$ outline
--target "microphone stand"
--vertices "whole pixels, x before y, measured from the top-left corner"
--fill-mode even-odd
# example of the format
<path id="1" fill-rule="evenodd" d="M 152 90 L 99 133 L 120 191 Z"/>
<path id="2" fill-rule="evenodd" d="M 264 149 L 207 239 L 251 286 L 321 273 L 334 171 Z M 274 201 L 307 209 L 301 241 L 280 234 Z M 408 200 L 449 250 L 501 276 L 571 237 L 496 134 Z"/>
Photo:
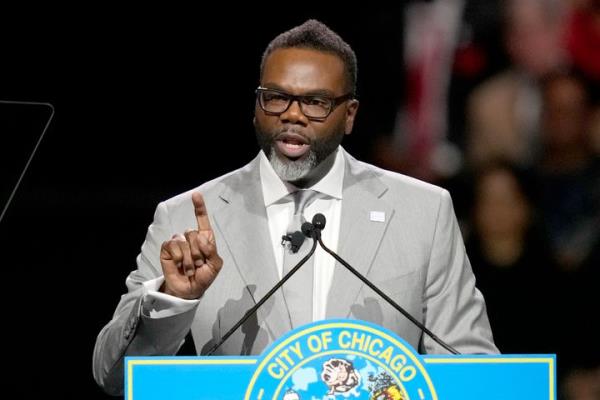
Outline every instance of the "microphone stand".
<path id="1" fill-rule="evenodd" d="M 274 287 L 270 290 L 251 308 L 243 316 L 229 331 L 224 334 L 220 341 L 211 348 L 206 354 L 209 356 L 213 354 L 235 331 L 263 305 L 292 275 L 294 275 L 299 268 L 314 254 L 318 241 L 313 239 L 313 243 L 311 248 L 307 255 L 300 260 L 297 265 L 292 268 Z"/>
<path id="2" fill-rule="evenodd" d="M 436 342 L 452 354 L 461 354 L 452 347 L 444 342 L 406 311 L 392 299 L 383 292 L 361 274 L 333 251 L 326 247 L 321 238 L 321 230 L 318 226 L 318 224 L 315 224 L 313 219 L 314 230 L 312 231 L 314 242 L 318 242 L 323 249 L 332 256 L 354 275 L 391 305 L 394 308 L 408 319 Z"/>

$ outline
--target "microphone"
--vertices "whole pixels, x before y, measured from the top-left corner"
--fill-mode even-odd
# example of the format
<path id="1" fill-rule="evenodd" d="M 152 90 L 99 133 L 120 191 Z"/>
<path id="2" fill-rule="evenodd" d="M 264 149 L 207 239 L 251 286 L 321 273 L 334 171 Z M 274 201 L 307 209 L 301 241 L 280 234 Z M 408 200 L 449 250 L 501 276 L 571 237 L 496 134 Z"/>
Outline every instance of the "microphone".
<path id="1" fill-rule="evenodd" d="M 301 227 L 302 233 L 307 237 L 313 238 L 313 232 L 315 228 L 313 224 L 309 222 L 304 222 Z"/>
<path id="2" fill-rule="evenodd" d="M 320 231 L 324 229 L 326 223 L 326 219 L 324 215 L 320 213 L 317 213 L 317 214 L 313 216 L 312 222 L 315 228 L 316 229 Z"/>
<path id="3" fill-rule="evenodd" d="M 302 233 L 303 232 L 298 231 L 293 232 L 293 233 L 285 235 L 282 236 L 282 245 L 287 241 L 289 241 L 291 250 L 293 253 L 297 253 L 304 241 L 306 236 Z"/>
<path id="4" fill-rule="evenodd" d="M 315 243 L 318 242 L 322 248 L 371 289 L 384 299 L 389 304 L 408 319 L 415 325 L 437 343 L 454 355 L 461 354 L 455 349 L 446 343 L 438 337 L 404 309 L 361 274 L 333 251 L 326 247 L 321 238 L 321 231 L 325 226 L 326 220 L 324 214 L 318 213 L 312 218 L 312 228 L 307 226 L 306 231 L 312 233 L 311 237 L 312 237 Z M 304 233 L 304 224 L 302 227 Z"/>
<path id="5" fill-rule="evenodd" d="M 304 257 L 276 284 L 252 307 L 245 313 L 243 317 L 224 334 L 220 341 L 213 346 L 205 355 L 211 356 L 245 321 L 255 314 L 258 309 L 289 279 L 295 274 L 302 265 L 306 263 L 314 253 L 317 245 L 317 241 L 313 240 L 312 247 L 305 257 Z M 282 237 L 282 241 L 288 240 L 286 236 L 290 236 L 291 245 L 297 244 L 299 240 L 298 235 L 302 236 L 301 241 L 296 251 L 292 250 L 296 253 L 304 240 L 303 234 L 297 231 L 289 235 L 285 235 Z"/>

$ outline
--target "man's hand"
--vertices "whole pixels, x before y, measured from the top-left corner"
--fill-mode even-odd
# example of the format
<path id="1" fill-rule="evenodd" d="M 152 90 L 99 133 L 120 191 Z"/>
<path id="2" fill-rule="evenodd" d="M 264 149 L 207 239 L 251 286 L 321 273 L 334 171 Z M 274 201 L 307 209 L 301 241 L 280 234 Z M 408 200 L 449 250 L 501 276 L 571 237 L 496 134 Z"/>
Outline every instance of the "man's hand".
<path id="1" fill-rule="evenodd" d="M 184 235 L 180 234 L 174 235 L 171 240 L 164 242 L 161 247 L 160 260 L 165 280 L 160 290 L 165 293 L 185 299 L 196 299 L 202 296 L 205 291 L 213 282 L 223 265 L 223 261 L 217 252 L 214 234 L 210 224 L 204 200 L 201 193 L 192 193 L 192 197 L 198 230 L 188 229 Z"/>

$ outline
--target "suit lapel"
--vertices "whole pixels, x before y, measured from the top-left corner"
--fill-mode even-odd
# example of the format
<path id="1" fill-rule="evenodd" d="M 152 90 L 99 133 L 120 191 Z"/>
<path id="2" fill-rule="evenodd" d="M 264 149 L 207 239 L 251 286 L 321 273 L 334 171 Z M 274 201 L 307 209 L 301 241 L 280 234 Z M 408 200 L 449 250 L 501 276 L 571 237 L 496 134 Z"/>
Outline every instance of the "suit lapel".
<path id="1" fill-rule="evenodd" d="M 220 196 L 227 205 L 219 209 L 214 216 L 215 221 L 234 259 L 235 264 L 255 303 L 259 301 L 279 280 L 275 263 L 270 234 L 260 181 L 259 156 L 238 174 L 233 174 L 223 182 L 227 186 Z M 264 321 L 274 338 L 278 338 L 291 329 L 290 319 L 280 289 L 258 311 L 259 319 Z M 231 321 L 231 325 L 238 321 Z"/>
<path id="2" fill-rule="evenodd" d="M 388 189 L 381 181 L 354 159 L 346 153 L 346 168 L 345 173 L 342 206 L 342 214 L 337 253 L 360 273 L 364 276 L 368 274 L 384 233 L 395 210 L 381 198 Z M 350 309 L 363 285 L 361 281 L 352 274 L 342 265 L 336 262 L 333 278 L 327 301 L 326 318 L 334 318 L 347 317 L 350 313 Z M 383 222 L 372 221 L 371 215 L 373 211 L 385 216 Z"/>

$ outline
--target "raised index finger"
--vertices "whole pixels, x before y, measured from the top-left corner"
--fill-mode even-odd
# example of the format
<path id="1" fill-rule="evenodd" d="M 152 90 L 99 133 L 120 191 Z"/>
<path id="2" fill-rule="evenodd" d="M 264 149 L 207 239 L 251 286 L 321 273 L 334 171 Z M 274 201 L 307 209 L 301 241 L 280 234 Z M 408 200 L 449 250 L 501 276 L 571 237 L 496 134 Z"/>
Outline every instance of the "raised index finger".
<path id="1" fill-rule="evenodd" d="M 198 231 L 213 231 L 210 224 L 206 207 L 202 194 L 198 192 L 194 192 L 192 195 L 192 199 L 194 206 L 194 210 L 197 221 L 198 227 Z"/>

